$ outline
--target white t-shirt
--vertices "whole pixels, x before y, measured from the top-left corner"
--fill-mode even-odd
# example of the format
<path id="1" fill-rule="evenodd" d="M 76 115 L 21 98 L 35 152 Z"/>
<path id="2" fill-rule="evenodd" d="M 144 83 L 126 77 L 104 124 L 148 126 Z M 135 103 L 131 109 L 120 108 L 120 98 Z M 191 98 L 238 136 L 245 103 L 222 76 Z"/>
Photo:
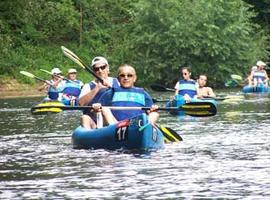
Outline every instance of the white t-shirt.
<path id="1" fill-rule="evenodd" d="M 79 98 L 83 97 L 84 96 L 90 92 L 91 91 L 90 84 L 88 83 L 84 85 L 81 91 Z M 112 86 L 113 84 L 113 78 L 112 77 L 108 77 L 109 83 L 111 83 Z"/>

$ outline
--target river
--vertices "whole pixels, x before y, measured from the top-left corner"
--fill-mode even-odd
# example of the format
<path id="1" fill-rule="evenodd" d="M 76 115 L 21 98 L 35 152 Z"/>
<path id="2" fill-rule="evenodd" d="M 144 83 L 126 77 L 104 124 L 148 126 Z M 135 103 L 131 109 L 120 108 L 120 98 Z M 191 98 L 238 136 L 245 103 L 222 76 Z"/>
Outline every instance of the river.
<path id="1" fill-rule="evenodd" d="M 65 111 L 58 114 L 33 116 L 30 112 L 30 107 L 41 100 L 36 98 L 0 99 L 0 199 L 154 199 L 264 199 L 270 199 L 270 103 L 268 97 L 253 97 L 236 101 L 220 102 L 218 106 L 218 113 L 215 117 L 199 118 L 190 117 L 180 118 L 172 116 L 165 112 L 161 113 L 160 123 L 177 131 L 182 136 L 183 141 L 178 143 L 166 144 L 165 149 L 159 150 L 150 154 L 129 154 L 116 151 L 98 150 L 81 150 L 73 149 L 70 136 L 73 130 L 78 126 L 81 113 L 77 111 Z M 153 97 L 160 98 L 167 98 L 171 93 L 152 93 Z M 223 90 L 217 94 L 226 94 Z M 232 91 L 231 95 L 239 95 Z"/>

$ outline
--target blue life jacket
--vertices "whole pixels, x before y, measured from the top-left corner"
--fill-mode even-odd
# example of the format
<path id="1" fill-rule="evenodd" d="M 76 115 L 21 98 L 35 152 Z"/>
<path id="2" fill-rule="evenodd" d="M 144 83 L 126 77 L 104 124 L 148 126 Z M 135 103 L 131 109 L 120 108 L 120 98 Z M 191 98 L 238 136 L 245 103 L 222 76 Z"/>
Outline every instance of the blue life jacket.
<path id="1" fill-rule="evenodd" d="M 99 91 L 92 100 L 93 101 L 88 102 L 89 107 L 90 106 L 94 103 L 98 103 L 99 98 L 109 89 L 107 88 L 103 88 L 99 90 Z M 112 88 L 115 88 L 119 87 L 119 83 L 117 79 L 115 78 L 111 78 L 112 84 Z M 89 84 L 91 90 L 93 90 L 96 86 L 96 85 L 92 80 Z"/>
<path id="2" fill-rule="evenodd" d="M 119 106 L 136 107 L 140 107 L 145 106 L 145 93 L 144 89 L 136 87 L 131 88 L 127 89 L 126 88 L 118 87 L 119 88 L 114 88 L 114 90 L 112 98 L 111 106 Z M 112 112 L 114 116 L 118 121 L 133 117 L 139 115 L 145 111 L 139 110 L 112 110 Z"/>
<path id="3" fill-rule="evenodd" d="M 69 96 L 72 96 L 79 97 L 81 90 L 81 88 L 82 82 L 78 80 L 74 80 L 74 81 L 67 80 L 65 84 L 65 86 L 63 92 L 65 94 Z"/>
<path id="4" fill-rule="evenodd" d="M 192 99 L 197 93 L 196 86 L 196 82 L 193 80 L 180 80 L 179 83 L 179 89 L 178 94 L 184 96 L 186 94 L 188 94 Z"/>
<path id="5" fill-rule="evenodd" d="M 60 86 L 59 86 L 55 88 L 51 86 L 50 86 L 48 90 L 48 96 L 50 100 L 58 100 L 59 96 L 59 92 L 60 94 L 63 90 L 64 89 Z M 52 79 L 50 82 L 53 83 Z"/>
<path id="6" fill-rule="evenodd" d="M 87 105 L 90 106 L 95 103 L 98 103 L 100 98 L 108 89 L 109 88 L 103 88 L 101 89 L 100 89 L 98 93 L 95 96 Z M 96 113 L 88 111 L 90 110 L 88 109 L 83 111 L 83 114 L 87 114 L 88 115 L 96 122 Z M 112 81 L 112 88 L 116 88 L 120 86 L 119 85 L 118 79 L 114 78 L 109 79 Z M 92 80 L 89 84 L 91 90 L 93 90 L 96 86 L 96 85 Z"/>
<path id="7" fill-rule="evenodd" d="M 261 79 L 259 80 L 263 81 L 265 80 L 265 75 L 264 71 L 256 70 L 253 75 L 253 80 L 257 79 L 257 80 Z"/>

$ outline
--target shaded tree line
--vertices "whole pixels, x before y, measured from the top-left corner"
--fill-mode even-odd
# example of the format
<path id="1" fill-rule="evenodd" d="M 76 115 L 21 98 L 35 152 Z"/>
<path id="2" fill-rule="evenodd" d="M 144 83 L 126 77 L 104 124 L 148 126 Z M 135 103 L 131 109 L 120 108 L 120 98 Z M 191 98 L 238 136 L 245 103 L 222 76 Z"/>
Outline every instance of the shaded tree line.
<path id="1" fill-rule="evenodd" d="M 49 70 L 56 65 L 65 71 L 70 67 L 78 67 L 68 59 L 64 57 L 60 49 L 61 44 L 68 47 L 89 64 L 94 56 L 101 55 L 108 58 L 113 74 L 121 63 L 129 63 L 137 69 L 139 78 L 138 85 L 156 82 L 172 85 L 180 77 L 179 65 L 191 66 L 194 76 L 203 73 L 208 75 L 211 85 L 221 87 L 230 74 L 237 74 L 244 75 L 258 59 L 268 60 L 268 31 L 270 27 L 268 23 L 270 2 L 249 0 L 203 0 L 199 1 L 173 0 L 76 0 L 1 0 L 0 5 L 0 47 L 1 51 L 0 68 L 1 77 L 12 77 L 26 81 L 30 81 L 17 74 L 19 70 L 28 70 L 42 76 L 41 68 Z M 80 75 L 85 82 L 91 78 L 87 72 L 80 71 Z"/>

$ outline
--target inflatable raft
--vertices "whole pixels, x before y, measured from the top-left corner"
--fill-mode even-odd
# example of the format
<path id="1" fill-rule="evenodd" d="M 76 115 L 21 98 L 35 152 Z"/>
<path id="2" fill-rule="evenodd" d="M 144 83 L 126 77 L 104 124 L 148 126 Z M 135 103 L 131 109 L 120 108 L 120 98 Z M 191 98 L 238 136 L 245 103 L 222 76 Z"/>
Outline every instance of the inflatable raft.
<path id="1" fill-rule="evenodd" d="M 168 102 L 167 101 L 166 107 L 178 107 L 183 105 L 186 104 L 184 99 L 183 96 L 179 95 L 176 95 L 174 99 Z M 217 101 L 214 99 L 209 98 L 205 99 L 203 99 L 191 98 L 191 102 L 195 102 L 193 103 L 200 102 L 208 102 L 212 103 L 214 107 L 217 107 Z M 185 115 L 185 112 L 183 111 L 171 111 L 170 114 L 174 115 L 181 116 Z M 204 106 L 205 105 L 198 105 L 197 111 L 201 112 L 205 109 Z M 194 112 L 196 112 L 195 109 Z"/>
<path id="2" fill-rule="evenodd" d="M 254 87 L 247 85 L 243 87 L 242 92 L 246 94 L 249 93 L 266 93 L 270 94 L 270 87 L 266 87 L 263 85 L 259 85 L 255 87 Z"/>
<path id="3" fill-rule="evenodd" d="M 118 122 L 117 124 L 110 125 L 102 128 L 89 130 L 84 128 L 80 126 L 75 129 L 72 136 L 73 147 L 77 149 L 106 149 L 111 150 L 122 149 L 127 150 L 146 151 L 150 151 L 159 149 L 164 147 L 164 138 L 162 132 L 157 128 L 153 126 L 149 123 L 148 118 L 146 114 L 142 114 L 138 116 L 133 118 Z"/>

